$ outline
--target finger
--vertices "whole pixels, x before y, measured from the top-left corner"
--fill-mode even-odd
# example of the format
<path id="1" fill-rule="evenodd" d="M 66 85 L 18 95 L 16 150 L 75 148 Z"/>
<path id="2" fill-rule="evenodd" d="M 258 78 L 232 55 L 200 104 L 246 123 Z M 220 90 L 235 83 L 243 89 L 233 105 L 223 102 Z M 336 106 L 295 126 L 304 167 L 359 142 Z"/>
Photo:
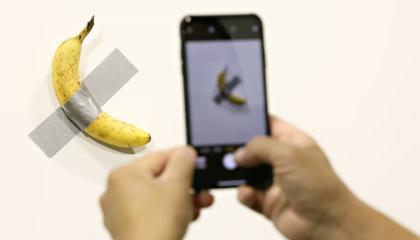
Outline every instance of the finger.
<path id="1" fill-rule="evenodd" d="M 191 185 L 194 171 L 195 162 L 197 155 L 194 149 L 190 147 L 182 147 L 174 150 L 174 151 L 170 156 L 164 170 L 163 169 L 162 178 L 171 181 L 177 181 L 180 183 L 188 185 L 188 189 Z"/>
<path id="2" fill-rule="evenodd" d="M 130 164 L 134 167 L 135 171 L 140 170 L 147 174 L 147 175 L 155 177 L 160 175 L 173 150 L 168 150 L 166 151 L 156 152 L 148 155 L 142 158 L 135 160 Z"/>
<path id="3" fill-rule="evenodd" d="M 269 137 L 256 137 L 243 148 L 239 149 L 235 154 L 235 159 L 239 166 L 244 167 L 253 167 L 260 164 L 264 163 L 273 166 L 275 166 L 285 160 L 292 156 L 295 152 L 293 147 L 287 143 L 281 142 Z"/>
<path id="4" fill-rule="evenodd" d="M 249 186 L 240 186 L 238 190 L 238 200 L 244 205 L 251 209 L 260 213 L 261 213 L 261 205 L 258 200 L 258 192 L 253 188 Z"/>
<path id="5" fill-rule="evenodd" d="M 197 220 L 198 219 L 200 215 L 201 209 L 209 207 L 213 204 L 214 200 L 214 198 L 209 192 L 205 191 L 198 193 L 197 194 L 193 196 L 193 203 L 194 207 L 193 214 L 193 221 Z"/>
<path id="6" fill-rule="evenodd" d="M 270 115 L 269 121 L 270 119 L 270 124 L 271 126 L 275 126 L 282 123 L 283 121 L 282 119 L 274 115 Z"/>
<path id="7" fill-rule="evenodd" d="M 290 132 L 291 128 L 292 127 L 283 120 L 276 116 L 270 115 L 270 121 L 271 135 L 276 138 L 284 136 L 286 133 Z"/>
<path id="8" fill-rule="evenodd" d="M 272 127 L 276 127 L 292 129 L 297 129 L 289 123 L 283 119 L 279 117 L 274 115 L 270 115 L 270 124 Z"/>
<path id="9" fill-rule="evenodd" d="M 270 219 L 273 215 L 274 212 L 279 205 L 283 205 L 285 201 L 280 201 L 284 199 L 285 199 L 281 187 L 278 185 L 273 185 L 265 192 L 263 198 L 262 203 L 263 201 L 262 207 L 263 211 L 263 215 Z"/>
<path id="10" fill-rule="evenodd" d="M 194 196 L 194 206 L 198 207 L 199 208 L 206 208 L 211 206 L 214 202 L 214 197 L 209 192 L 205 191 L 199 193 Z"/>

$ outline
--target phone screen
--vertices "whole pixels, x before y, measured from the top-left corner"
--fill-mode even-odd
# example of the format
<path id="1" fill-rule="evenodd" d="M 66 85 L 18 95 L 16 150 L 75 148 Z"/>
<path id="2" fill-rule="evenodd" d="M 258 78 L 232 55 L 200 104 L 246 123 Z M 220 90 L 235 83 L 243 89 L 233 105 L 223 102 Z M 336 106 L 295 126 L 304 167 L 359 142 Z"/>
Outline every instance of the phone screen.
<path id="1" fill-rule="evenodd" d="M 243 184 L 249 184 L 251 178 L 257 183 L 266 181 L 267 171 L 260 168 L 249 170 L 237 168 L 233 156 L 233 151 L 242 146 L 254 137 L 269 134 L 266 94 L 264 53 L 261 21 L 256 15 L 236 15 L 234 16 L 214 16 L 186 17 L 181 25 L 183 57 L 184 83 L 186 106 L 187 130 L 188 143 L 197 149 L 199 156 L 194 184 L 199 188 L 231 187 Z"/>
<path id="2" fill-rule="evenodd" d="M 231 40 L 189 41 L 186 45 L 186 61 L 188 68 L 188 89 L 190 108 L 191 143 L 195 146 L 222 145 L 233 145 L 242 144 L 259 135 L 267 135 L 265 104 L 261 40 L 257 39 L 249 40 Z M 224 89 L 221 85 L 220 81 L 224 81 Z M 228 97 L 235 96 L 233 100 Z"/>

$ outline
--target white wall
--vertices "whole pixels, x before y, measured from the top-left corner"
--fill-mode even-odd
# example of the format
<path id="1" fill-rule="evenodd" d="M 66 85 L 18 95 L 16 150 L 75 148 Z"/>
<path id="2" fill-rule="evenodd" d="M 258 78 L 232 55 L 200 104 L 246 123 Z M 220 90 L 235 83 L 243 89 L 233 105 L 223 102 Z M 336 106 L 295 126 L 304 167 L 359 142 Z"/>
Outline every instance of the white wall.
<path id="1" fill-rule="evenodd" d="M 261 1 L 241 0 L 185 1 L 88 1 L 9 1 L 1 0 L 0 18 L 1 74 L 2 92 L 0 96 L 1 111 L 0 212 L 0 239 L 72 239 L 109 239 L 103 225 L 97 197 L 103 192 L 107 173 L 113 168 L 147 152 L 185 143 L 178 30 L 178 25 L 182 16 L 191 13 L 221 13 L 254 12 L 259 13 L 265 23 L 268 70 L 270 110 L 313 134 L 325 148 L 340 175 L 360 197 L 420 234 L 420 125 L 420 2 L 416 0 L 364 0 L 342 1 L 323 0 Z M 49 159 L 29 140 L 28 134 L 58 106 L 50 84 L 51 60 L 58 43 L 79 31 L 93 13 L 96 17 L 96 25 L 84 48 L 81 67 L 84 75 L 91 71 L 109 52 L 118 47 L 141 71 L 104 107 L 108 112 L 141 126 L 153 133 L 153 142 L 146 151 L 135 156 L 125 155 L 103 148 L 80 134 L 53 158 Z M 234 191 L 215 191 L 217 204 L 203 214 L 202 218 L 190 228 L 186 239 L 280 239 L 269 222 L 237 204 Z"/>

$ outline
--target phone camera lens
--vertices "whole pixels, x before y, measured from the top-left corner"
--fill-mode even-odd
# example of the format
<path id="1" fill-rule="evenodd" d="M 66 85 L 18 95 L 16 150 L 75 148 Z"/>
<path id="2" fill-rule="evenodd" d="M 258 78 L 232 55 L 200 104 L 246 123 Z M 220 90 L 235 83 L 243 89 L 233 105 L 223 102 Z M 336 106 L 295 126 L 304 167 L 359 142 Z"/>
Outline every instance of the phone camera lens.
<path id="1" fill-rule="evenodd" d="M 193 33 L 194 30 L 193 27 L 189 26 L 191 27 L 187 27 L 187 33 L 189 34 Z"/>
<path id="2" fill-rule="evenodd" d="M 209 26 L 208 28 L 208 32 L 212 34 L 215 33 L 215 29 L 216 30 L 214 26 Z"/>
<path id="3" fill-rule="evenodd" d="M 257 25 L 253 25 L 251 29 L 251 30 L 255 33 L 259 32 L 259 26 Z"/>

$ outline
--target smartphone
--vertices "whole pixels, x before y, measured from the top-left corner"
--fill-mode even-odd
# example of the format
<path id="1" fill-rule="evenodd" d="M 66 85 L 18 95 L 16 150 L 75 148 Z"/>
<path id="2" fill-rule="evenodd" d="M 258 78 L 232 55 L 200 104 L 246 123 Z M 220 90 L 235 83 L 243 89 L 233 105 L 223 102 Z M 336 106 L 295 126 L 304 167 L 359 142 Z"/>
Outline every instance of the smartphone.
<path id="1" fill-rule="evenodd" d="M 203 189 L 235 187 L 244 184 L 251 185 L 258 188 L 264 188 L 272 184 L 272 169 L 267 165 L 262 165 L 252 168 L 239 168 L 236 164 L 233 152 L 243 146 L 254 137 L 259 136 L 270 135 L 270 130 L 267 103 L 264 50 L 263 41 L 263 25 L 259 17 L 255 15 L 225 15 L 223 16 L 188 16 L 183 19 L 181 25 L 181 36 L 186 122 L 187 142 L 197 150 L 198 155 L 193 185 L 194 189 Z"/>

